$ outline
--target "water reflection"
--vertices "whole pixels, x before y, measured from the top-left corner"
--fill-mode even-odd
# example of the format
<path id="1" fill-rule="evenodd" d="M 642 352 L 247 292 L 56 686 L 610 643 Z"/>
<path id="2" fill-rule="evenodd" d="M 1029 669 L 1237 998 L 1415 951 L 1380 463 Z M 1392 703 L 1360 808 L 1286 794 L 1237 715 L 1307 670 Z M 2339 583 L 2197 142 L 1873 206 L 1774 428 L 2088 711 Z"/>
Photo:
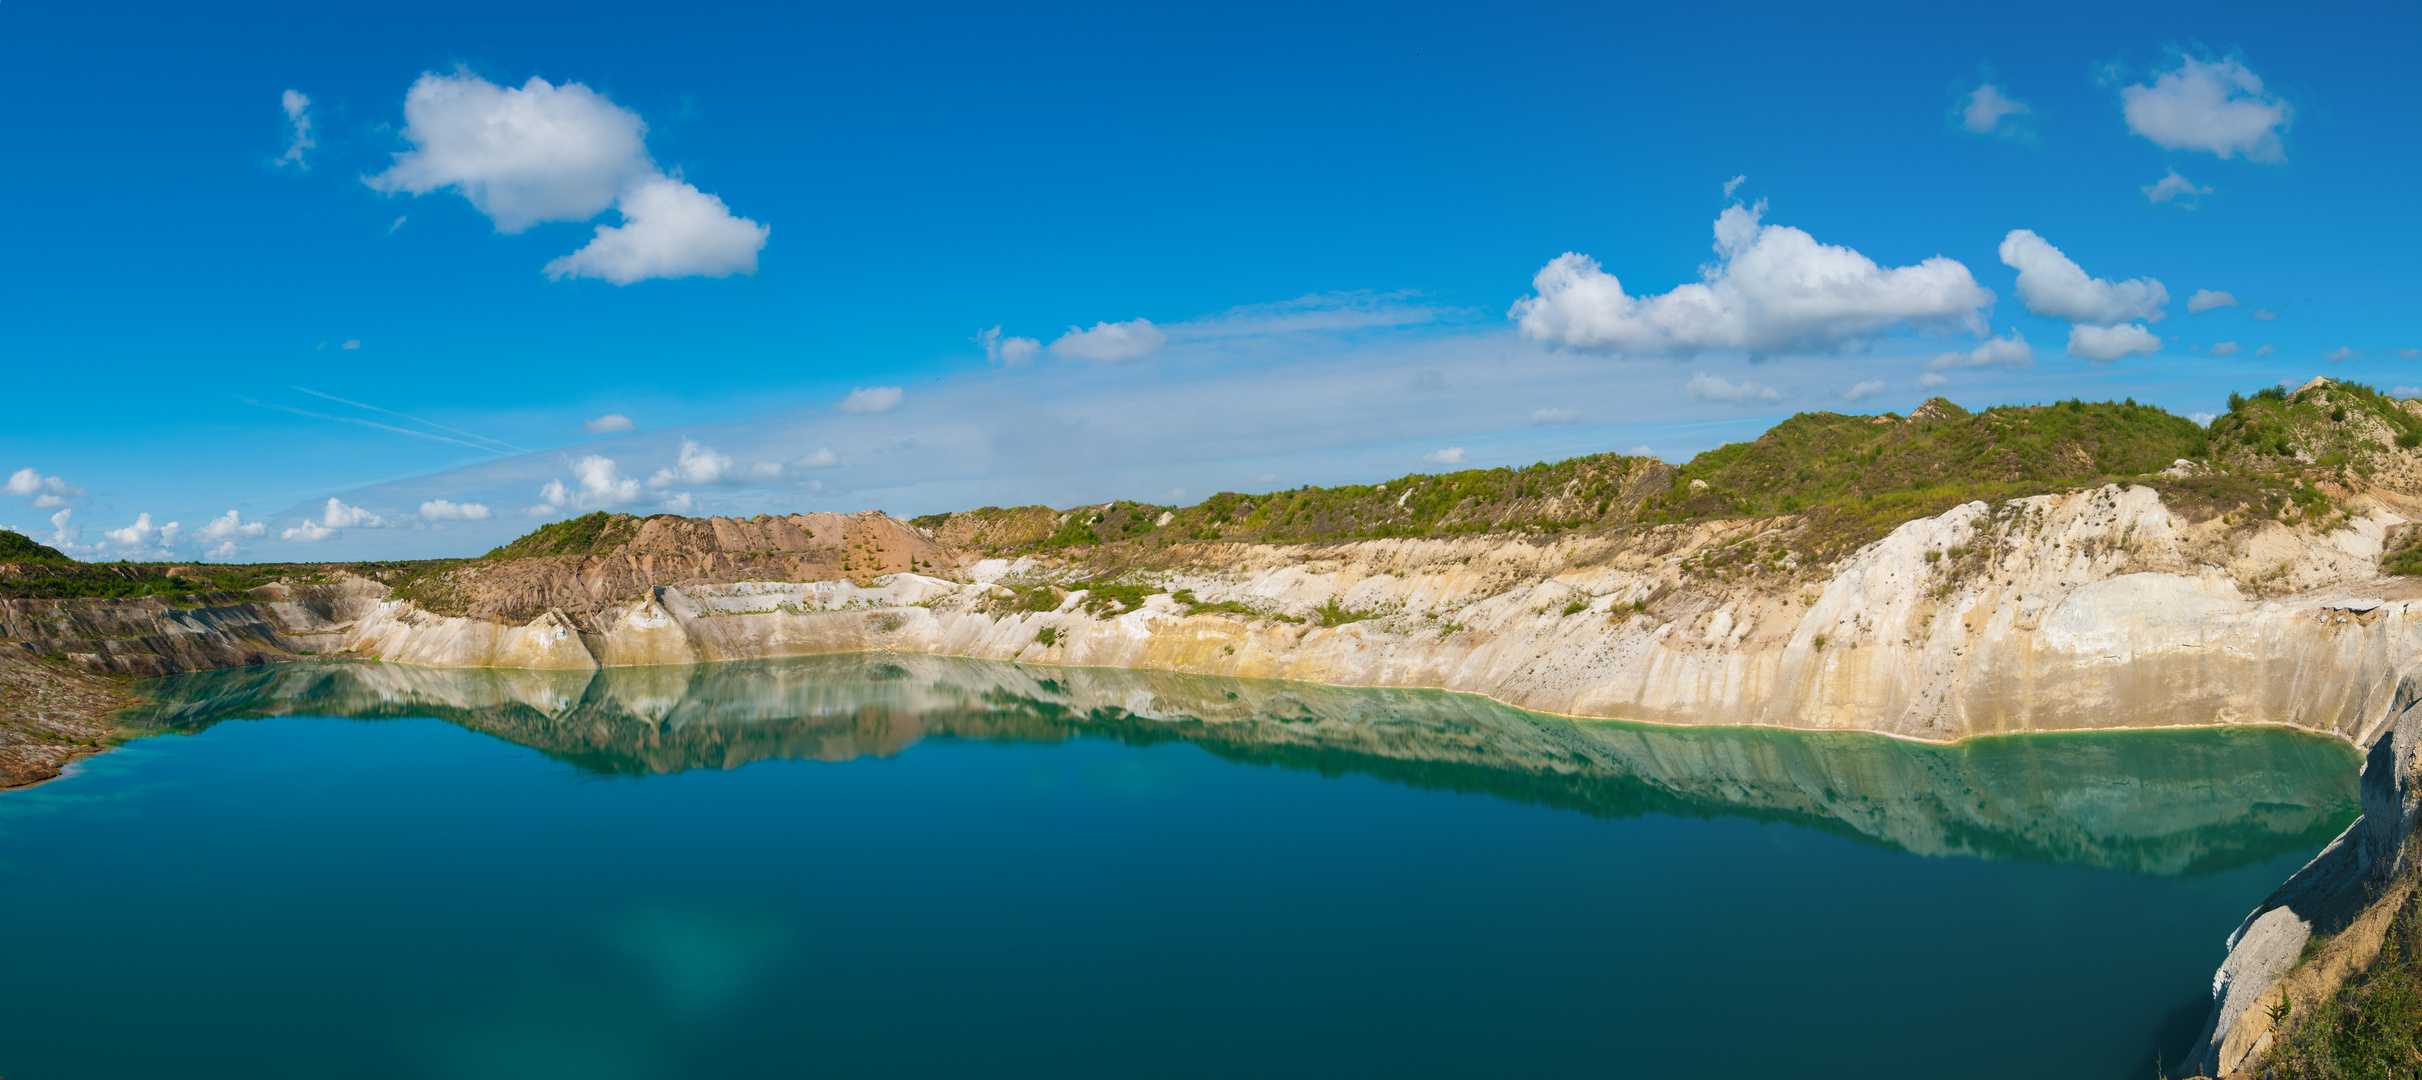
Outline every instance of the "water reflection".
<path id="1" fill-rule="evenodd" d="M 1049 740 L 1091 735 L 1140 745 L 1182 739 L 1227 759 L 1491 795 L 1610 817 L 1644 814 L 1733 815 L 1803 824 L 1923 854 L 2066 862 L 2165 876 L 2202 874 L 2320 845 L 2355 816 L 2355 754 L 2335 741 L 2276 728 L 1987 737 L 1944 748 L 1865 735 L 1564 722 L 1465 696 L 1423 691 L 1354 689 L 1113 669 L 1042 668 L 921 655 L 847 655 L 589 672 L 430 669 L 378 663 L 306 663 L 185 675 L 149 683 L 151 703 L 128 717 L 135 726 L 189 730 L 223 720 L 278 715 L 442 718 L 604 773 L 649 773 L 733 767 L 768 758 L 837 760 L 896 753 L 926 737 Z"/>

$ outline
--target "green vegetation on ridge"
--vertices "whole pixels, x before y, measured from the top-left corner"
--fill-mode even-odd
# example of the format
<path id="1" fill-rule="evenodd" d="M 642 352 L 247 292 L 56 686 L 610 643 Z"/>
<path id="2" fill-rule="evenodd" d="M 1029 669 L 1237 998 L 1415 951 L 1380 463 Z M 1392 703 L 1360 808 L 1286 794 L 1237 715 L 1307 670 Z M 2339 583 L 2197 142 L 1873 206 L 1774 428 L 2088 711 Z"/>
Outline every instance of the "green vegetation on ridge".
<path id="1" fill-rule="evenodd" d="M 2325 525 L 2350 487 L 2422 443 L 2422 413 L 2359 383 L 2329 383 L 2293 393 L 2276 388 L 2233 399 L 2231 411 L 2207 427 L 2135 400 L 2000 406 L 1973 413 L 1939 397 L 1905 417 L 1815 413 L 1796 414 L 1752 441 L 1719 446 L 1676 468 L 1648 458 L 1598 455 L 1551 464 L 1401 477 L 1382 484 L 1297 489 L 1257 495 L 1223 492 L 1189 508 L 1118 502 L 1060 512 L 1041 506 L 920 517 L 915 523 L 943 534 L 966 522 L 990 554 L 1079 549 L 1149 551 L 1174 545 L 1206 542 L 1313 543 L 1481 532 L 1531 534 L 1642 529 L 1730 518 L 1796 518 L 1788 537 L 1763 555 L 1779 559 L 1785 545 L 1805 558 L 1834 559 L 1906 522 L 1976 500 L 1991 502 L 2120 482 L 2150 484 L 2190 519 L 2232 514 L 2232 523 L 2267 518 L 2292 524 Z"/>

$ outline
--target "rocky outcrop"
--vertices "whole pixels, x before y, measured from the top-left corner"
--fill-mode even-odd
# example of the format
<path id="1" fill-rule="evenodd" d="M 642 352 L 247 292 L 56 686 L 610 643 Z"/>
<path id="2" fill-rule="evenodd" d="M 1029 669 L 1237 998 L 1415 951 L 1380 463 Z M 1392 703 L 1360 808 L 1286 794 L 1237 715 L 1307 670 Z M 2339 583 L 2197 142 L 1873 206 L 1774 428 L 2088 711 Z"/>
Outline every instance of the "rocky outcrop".
<path id="1" fill-rule="evenodd" d="M 2362 816 L 2251 913 L 2229 938 L 2230 952 L 2214 979 L 2212 1007 L 2192 1056 L 2178 1075 L 2227 1075 L 2249 1069 L 2271 1045 L 2281 1025 L 2311 1014 L 2350 976 L 2370 966 L 2379 953 L 2390 923 L 2417 885 L 2415 825 L 2422 816 L 2422 759 L 2422 671 L 2400 681 L 2389 719 L 2363 737 L 2368 746 L 2360 781 Z"/>
<path id="2" fill-rule="evenodd" d="M 119 741 L 120 731 L 109 715 L 138 702 L 124 687 L 58 660 L 46 659 L 19 644 L 0 643 L 0 789 L 28 785 L 55 778 L 76 759 L 105 749 Z"/>
<path id="3" fill-rule="evenodd" d="M 342 633 L 349 652 L 429 666 L 587 668 L 883 650 L 1369 686 L 1424 687 L 1477 693 L 1523 708 L 1569 715 L 1658 722 L 1868 730 L 1937 741 L 2004 732 L 2282 722 L 2354 740 L 2386 716 L 2397 681 L 2422 651 L 2422 586 L 2374 577 L 2383 539 L 2404 519 L 2381 507 L 2326 534 L 2276 528 L 2236 539 L 2174 517 L 2150 488 L 2111 488 L 1966 507 L 1906 524 L 1820 575 L 1735 577 L 1701 570 L 1709 553 L 1759 549 L 1755 522 L 1705 528 L 1658 547 L 1633 537 L 1417 539 L 1231 550 L 1222 561 L 1133 575 L 1115 603 L 1061 567 L 1034 559 L 961 562 L 957 578 L 908 572 L 851 580 L 653 586 L 633 598 L 511 623 L 436 614 L 404 600 L 377 604 Z M 1049 586 L 1057 602 L 1032 611 L 1033 588 Z"/>
<path id="4" fill-rule="evenodd" d="M 366 579 L 352 578 L 336 585 L 308 586 L 268 585 L 243 594 L 213 594 L 202 603 L 177 603 L 162 597 L 95 599 L 0 599 L 0 640 L 17 643 L 30 654 L 62 657 L 90 671 L 142 676 L 259 664 L 345 648 L 344 630 L 391 594 L 386 588 Z"/>

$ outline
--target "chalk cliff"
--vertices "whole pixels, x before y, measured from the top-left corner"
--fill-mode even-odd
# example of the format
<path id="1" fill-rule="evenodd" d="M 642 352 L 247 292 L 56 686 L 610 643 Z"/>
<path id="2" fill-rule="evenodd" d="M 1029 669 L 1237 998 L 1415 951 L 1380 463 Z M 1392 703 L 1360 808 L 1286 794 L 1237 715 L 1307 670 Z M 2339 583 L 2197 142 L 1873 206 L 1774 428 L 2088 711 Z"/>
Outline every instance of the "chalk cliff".
<path id="1" fill-rule="evenodd" d="M 1761 522 L 1731 522 L 1633 537 L 1388 539 L 1322 546 L 1207 545 L 1174 566 L 1101 580 L 1043 558 L 987 559 L 933 548 L 913 557 L 932 569 L 826 580 L 654 583 L 627 554 L 554 568 L 564 582 L 622 581 L 517 622 L 438 613 L 356 583 L 346 598 L 282 610 L 283 633 L 339 641 L 347 653 L 427 666 L 579 669 L 882 650 L 1372 686 L 1427 687 L 1477 693 L 1523 708 L 1583 717 L 1876 731 L 1938 741 L 1999 732 L 2269 722 L 2361 739 L 2384 723 L 2398 680 L 2422 650 L 2422 587 L 2376 573 L 2385 537 L 2406 520 L 2383 503 L 2325 533 L 2277 526 L 2236 538 L 2175 516 L 2150 487 L 2111 487 L 1964 507 L 1905 524 L 1833 566 L 1792 577 L 1705 569 L 1713 557 L 1760 551 Z"/>

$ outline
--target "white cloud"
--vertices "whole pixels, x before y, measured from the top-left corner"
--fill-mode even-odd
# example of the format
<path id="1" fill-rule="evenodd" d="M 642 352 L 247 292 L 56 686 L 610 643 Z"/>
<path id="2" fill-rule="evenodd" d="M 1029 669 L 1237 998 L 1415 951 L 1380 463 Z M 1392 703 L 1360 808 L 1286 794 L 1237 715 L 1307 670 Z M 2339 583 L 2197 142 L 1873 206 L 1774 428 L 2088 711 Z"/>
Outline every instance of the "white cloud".
<path id="1" fill-rule="evenodd" d="M 426 521 L 478 521 L 490 519 L 492 512 L 488 506 L 478 503 L 455 503 L 442 498 L 421 503 L 417 515 Z"/>
<path id="2" fill-rule="evenodd" d="M 198 541 L 232 541 L 237 538 L 258 538 L 266 532 L 266 525 L 259 522 L 242 522 L 239 512 L 231 509 L 224 514 L 210 519 L 194 533 Z"/>
<path id="3" fill-rule="evenodd" d="M 1775 389 L 1745 381 L 1736 383 L 1699 371 L 1686 384 L 1686 393 L 1695 400 L 1739 403 L 1780 401 L 1781 394 Z"/>
<path id="4" fill-rule="evenodd" d="M 586 220 L 610 208 L 628 187 L 658 174 L 644 146 L 645 122 L 579 82 L 556 87 L 535 76 L 519 88 L 500 87 L 466 71 L 451 76 L 424 73 L 406 93 L 404 137 L 415 149 L 397 154 L 390 170 L 365 180 L 374 189 L 419 195 L 453 187 L 506 233 L 517 233 L 541 222 Z"/>
<path id="5" fill-rule="evenodd" d="M 304 159 L 305 153 L 316 146 L 312 133 L 313 122 L 309 111 L 310 99 L 297 90 L 287 89 L 281 94 L 281 104 L 290 126 L 290 141 L 288 147 L 275 163 L 279 166 L 292 164 L 307 170 L 308 164 Z"/>
<path id="6" fill-rule="evenodd" d="M 618 205 L 625 222 L 619 226 L 598 226 L 593 240 L 578 251 L 551 261 L 543 269 L 550 278 L 595 277 L 623 286 L 647 279 L 699 276 L 718 278 L 757 272 L 757 256 L 766 244 L 771 228 L 732 214 L 721 199 L 673 177 L 659 177 L 643 182 L 624 195 Z"/>
<path id="7" fill-rule="evenodd" d="M 2212 193 L 2215 189 L 2207 186 L 2199 187 L 2171 168 L 2163 178 L 2140 189 L 2150 202 L 2157 204 L 2175 201 L 2184 208 L 2192 209 L 2196 206 L 2195 197 Z"/>
<path id="8" fill-rule="evenodd" d="M 81 525 L 70 521 L 73 509 L 62 509 L 49 519 L 54 527 L 52 545 L 63 552 L 72 554 L 93 549 L 82 548 L 78 543 L 81 535 Z"/>
<path id="9" fill-rule="evenodd" d="M 1638 457 L 1654 457 L 1655 453 L 1652 448 L 1644 444 L 1633 447 L 1626 452 L 1628 455 Z"/>
<path id="10" fill-rule="evenodd" d="M 1565 408 L 1542 408 L 1531 413 L 1530 423 L 1535 426 L 1568 426 L 1578 423 L 1579 415 L 1577 410 Z"/>
<path id="11" fill-rule="evenodd" d="M 2189 414 L 2188 418 L 2199 426 L 2207 426 L 2217 418 L 2217 414 L 2209 412 L 2196 412 Z"/>
<path id="12" fill-rule="evenodd" d="M 317 522 L 306 520 L 298 526 L 281 531 L 281 539 L 292 542 L 316 542 L 337 535 L 338 531 L 324 526 Z"/>
<path id="13" fill-rule="evenodd" d="M 1548 263 L 1534 278 L 1535 295 L 1518 300 L 1509 312 L 1526 338 L 1583 349 L 1685 355 L 1713 349 L 1771 352 L 1792 349 L 1836 349 L 1860 344 L 1899 325 L 1982 327 L 1978 311 L 1992 303 L 1992 293 L 1976 284 L 1966 266 L 1939 255 L 1909 267 L 1883 268 L 1854 250 L 1819 243 L 1801 229 L 1759 223 L 1765 203 L 1749 208 L 1736 205 L 1722 212 L 1714 227 L 1719 262 L 1702 270 L 1704 279 L 1656 296 L 1631 297 L 1593 258 L 1569 252 Z"/>
<path id="14" fill-rule="evenodd" d="M 663 510 L 670 513 L 688 515 L 695 509 L 695 501 L 691 493 L 683 492 L 666 499 L 660 505 Z"/>
<path id="15" fill-rule="evenodd" d="M 2251 161 L 2276 162 L 2284 160 L 2280 136 L 2292 120 L 2292 110 L 2283 100 L 2265 92 L 2260 78 L 2235 59 L 2207 62 L 2183 56 L 2177 69 L 2158 75 L 2150 85 L 2130 85 L 2119 90 L 2129 130 L 2167 149 L 2206 151 L 2224 159 L 2241 154 Z"/>
<path id="16" fill-rule="evenodd" d="M 2342 346 L 2337 349 L 2325 354 L 2323 358 L 2331 362 L 2336 362 L 2357 357 L 2362 354 L 2362 350 Z"/>
<path id="17" fill-rule="evenodd" d="M 2169 298 L 2166 288 L 2157 280 L 2142 278 L 2118 282 L 2090 277 L 2073 261 L 2032 231 L 2023 229 L 2010 231 L 1998 249 L 2001 261 L 2019 271 L 2015 290 L 2030 312 L 2073 322 L 2105 326 L 2137 319 L 2160 321 Z"/>
<path id="18" fill-rule="evenodd" d="M 1844 401 L 1855 401 L 1885 392 L 1888 388 L 1887 383 L 1880 379 L 1861 381 L 1842 393 Z"/>
<path id="19" fill-rule="evenodd" d="M 1158 350 L 1167 342 L 1166 334 L 1146 319 L 1140 318 L 1120 323 L 1099 322 L 1089 330 L 1073 326 L 1049 346 L 1052 352 L 1068 358 L 1101 362 L 1116 362 L 1140 358 Z"/>
<path id="20" fill-rule="evenodd" d="M 1928 371 L 1940 371 L 1962 367 L 2001 366 L 2015 371 L 2033 368 L 2034 351 L 2021 334 L 2014 331 L 2006 338 L 1991 338 L 1973 350 L 1962 352 L 1947 352 L 1939 354 L 1925 365 Z"/>
<path id="21" fill-rule="evenodd" d="M 87 495 L 84 488 L 66 483 L 60 476 L 43 476 L 36 468 L 26 467 L 13 472 L 1 492 L 11 496 L 35 496 L 34 505 L 43 509 L 64 505 L 64 499 L 79 498 Z"/>
<path id="22" fill-rule="evenodd" d="M 2406 360 L 2422 359 L 2422 348 L 2406 348 L 2398 351 L 2399 357 Z"/>
<path id="23" fill-rule="evenodd" d="M 1014 336 L 1004 336 L 1002 326 L 996 326 L 979 332 L 974 339 L 985 351 L 987 362 L 1009 367 L 1021 367 L 1031 364 L 1037 357 L 1042 345 L 1037 339 Z"/>
<path id="24" fill-rule="evenodd" d="M 839 460 L 838 455 L 832 450 L 828 448 L 819 448 L 800 459 L 797 463 L 800 467 L 811 468 L 827 468 L 838 464 Z"/>
<path id="25" fill-rule="evenodd" d="M 1961 112 L 1963 127 L 1970 132 L 1982 134 L 1993 133 L 2005 117 L 2030 113 L 2029 107 L 2007 96 L 2003 90 L 1990 83 L 1984 83 L 1968 95 Z"/>
<path id="26" fill-rule="evenodd" d="M 205 559 L 219 561 L 232 561 L 244 551 L 236 542 L 229 540 L 207 550 L 201 555 Z"/>
<path id="27" fill-rule="evenodd" d="M 361 342 L 357 339 L 349 339 L 341 344 L 341 349 L 348 351 L 360 350 L 361 346 Z"/>
<path id="28" fill-rule="evenodd" d="M 2257 358 L 2266 358 L 2275 355 L 2276 351 L 2275 347 L 2269 344 L 2265 344 L 2257 349 L 2253 355 Z"/>
<path id="29" fill-rule="evenodd" d="M 2209 350 L 2210 355 L 2217 357 L 2225 357 L 2233 355 L 2239 351 L 2239 345 L 2233 341 L 2225 341 L 2213 345 Z"/>
<path id="30" fill-rule="evenodd" d="M 2422 397 L 2422 387 L 2404 386 L 2399 386 L 2392 389 L 2391 395 L 2400 398 L 2409 398 Z"/>
<path id="31" fill-rule="evenodd" d="M 693 440 L 683 438 L 675 467 L 660 470 L 649 479 L 649 486 L 660 490 L 680 482 L 695 484 L 711 484 L 720 482 L 735 472 L 735 463 L 733 459 Z"/>
<path id="32" fill-rule="evenodd" d="M 1932 389 L 1947 385 L 1949 381 L 1948 377 L 1936 372 L 1927 372 L 1920 375 L 1916 382 L 1916 387 L 1920 389 Z"/>
<path id="33" fill-rule="evenodd" d="M 541 503 L 522 511 L 531 516 L 545 516 L 569 508 L 583 510 L 607 509 L 634 501 L 641 497 L 642 485 L 639 479 L 623 476 L 614 460 L 598 455 L 586 455 L 576 461 L 573 470 L 578 488 L 567 487 L 561 480 L 552 480 L 541 487 Z"/>
<path id="34" fill-rule="evenodd" d="M 2251 318 L 2258 321 L 2275 321 L 2278 317 L 2275 313 L 2265 309 L 2258 309 L 2252 314 Z"/>
<path id="35" fill-rule="evenodd" d="M 122 553 L 131 555 L 153 546 L 156 538 L 157 546 L 163 549 L 179 535 L 182 526 L 173 521 L 162 527 L 155 528 L 150 514 L 141 512 L 135 522 L 121 529 L 104 531 L 103 536 L 118 547 Z"/>
<path id="36" fill-rule="evenodd" d="M 339 498 L 332 497 L 327 501 L 320 523 L 329 529 L 339 529 L 357 527 L 377 528 L 386 525 L 385 518 L 359 507 L 343 503 Z"/>
<path id="37" fill-rule="evenodd" d="M 887 411 L 899 405 L 905 396 L 901 387 L 857 387 L 836 406 L 845 412 L 878 413 Z"/>
<path id="38" fill-rule="evenodd" d="M 719 198 L 659 169 L 645 147 L 646 124 L 639 116 L 577 82 L 555 86 L 535 76 L 519 88 L 502 87 L 464 71 L 453 75 L 423 74 L 406 93 L 404 137 L 414 148 L 396 155 L 393 167 L 364 181 L 377 190 L 421 195 L 442 189 L 458 191 L 505 233 L 517 233 L 545 221 L 586 221 L 612 207 L 621 211 L 622 225 L 598 227 L 590 244 L 543 267 L 550 278 L 597 277 L 619 285 L 655 278 L 753 273 L 769 227 L 732 214 Z"/>
<path id="39" fill-rule="evenodd" d="M 2151 354 L 2159 350 L 2161 343 L 2159 338 L 2140 324 L 2128 323 L 2115 326 L 2077 325 L 2072 327 L 2067 347 L 2068 355 L 2100 363 L 2110 363 L 2134 354 Z"/>
<path id="40" fill-rule="evenodd" d="M 1468 454 L 1464 448 L 1451 446 L 1442 450 L 1421 455 L 1421 459 L 1428 464 L 1442 466 L 1463 465 L 1468 463 Z"/>
<path id="41" fill-rule="evenodd" d="M 1723 196 L 1730 199 L 1739 187 L 1746 182 L 1747 178 L 1745 174 L 1739 174 L 1725 182 L 1723 186 Z"/>
<path id="42" fill-rule="evenodd" d="M 597 417 L 584 422 L 583 427 L 588 433 L 597 434 L 635 430 L 636 423 L 624 414 L 613 413 Z"/>
<path id="43" fill-rule="evenodd" d="M 2230 292 L 2198 289 L 2188 300 L 2186 306 L 2188 312 L 2192 314 L 2223 307 L 2238 307 L 2239 301 Z"/>

